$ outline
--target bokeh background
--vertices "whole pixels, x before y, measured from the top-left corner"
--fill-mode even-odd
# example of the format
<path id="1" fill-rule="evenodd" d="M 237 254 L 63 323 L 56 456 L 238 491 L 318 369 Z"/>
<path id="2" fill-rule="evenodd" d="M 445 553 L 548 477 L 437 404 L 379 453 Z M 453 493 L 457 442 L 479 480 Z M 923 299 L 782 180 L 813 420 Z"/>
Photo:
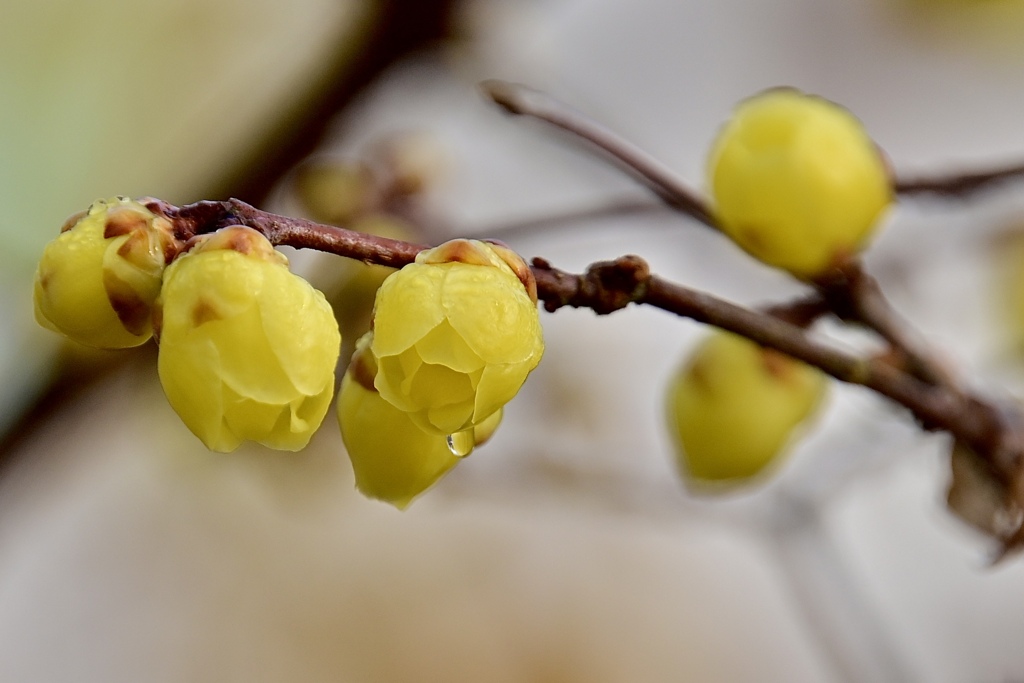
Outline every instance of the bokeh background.
<path id="1" fill-rule="evenodd" d="M 943 681 L 1024 680 L 1024 568 L 1019 559 L 988 567 L 988 546 L 944 511 L 948 441 L 919 433 L 900 411 L 864 391 L 835 386 L 826 415 L 769 482 L 721 496 L 691 494 L 678 480 L 662 418 L 667 378 L 704 332 L 697 324 L 635 307 L 606 318 L 566 309 L 544 318 L 548 351 L 493 440 L 404 513 L 358 496 L 332 415 L 307 451 L 291 455 L 249 446 L 229 455 L 208 453 L 180 423 L 161 396 L 152 347 L 115 354 L 74 349 L 34 325 L 29 291 L 35 260 L 65 218 L 98 197 L 154 195 L 175 203 L 235 196 L 281 211 L 311 212 L 298 165 L 308 156 L 335 164 L 399 154 L 429 180 L 400 210 L 433 242 L 460 235 L 501 237 L 526 256 L 542 255 L 566 270 L 630 252 L 643 255 L 658 273 L 750 305 L 785 299 L 800 288 L 686 219 L 659 211 L 525 229 L 523 221 L 646 196 L 629 178 L 539 123 L 505 117 L 478 93 L 477 82 L 494 77 L 532 84 L 583 109 L 650 151 L 699 188 L 708 143 L 736 101 L 767 87 L 789 84 L 840 101 L 860 116 L 901 174 L 981 168 L 1024 159 L 1023 4 L 1017 0 L 519 0 L 392 0 L 6 1 L 0 13 L 0 420 L 0 681 Z M 967 202 L 917 201 L 900 205 L 867 259 L 895 304 L 970 376 L 999 395 L 1022 389 L 1005 287 L 1006 247 L 1024 221 L 1024 186 L 1009 184 Z M 294 266 L 330 290 L 352 275 L 338 259 L 293 253 Z M 865 349 L 866 339 L 833 329 L 838 343 Z"/>

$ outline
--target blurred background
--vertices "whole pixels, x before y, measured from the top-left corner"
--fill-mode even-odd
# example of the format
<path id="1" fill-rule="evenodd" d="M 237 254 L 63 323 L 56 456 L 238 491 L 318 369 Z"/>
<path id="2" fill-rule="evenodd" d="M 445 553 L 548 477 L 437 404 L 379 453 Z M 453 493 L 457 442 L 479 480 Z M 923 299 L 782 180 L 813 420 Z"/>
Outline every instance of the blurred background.
<path id="1" fill-rule="evenodd" d="M 477 82 L 498 77 L 542 88 L 607 123 L 701 188 L 706 148 L 736 101 L 767 87 L 788 84 L 839 101 L 860 116 L 901 174 L 980 169 L 1024 159 L 1024 4 L 1017 0 L 518 0 L 293 0 L 100 0 L 93 2 L 7 0 L 0 28 L 0 351 L 0 681 L 79 681 L 1008 681 L 1024 679 L 1024 565 L 1016 559 L 990 569 L 987 545 L 944 511 L 949 445 L 944 436 L 919 434 L 905 414 L 864 391 L 836 386 L 820 422 L 769 482 L 721 496 L 694 495 L 678 479 L 663 419 L 667 379 L 704 332 L 697 324 L 635 307 L 605 318 L 574 309 L 543 316 L 548 352 L 490 442 L 403 514 L 357 494 L 332 413 L 308 450 L 293 455 L 247 446 L 230 455 L 208 453 L 171 412 L 157 382 L 153 347 L 108 354 L 68 346 L 33 322 L 29 288 L 38 255 L 66 218 L 99 197 L 153 195 L 177 204 L 236 196 L 267 208 L 433 242 L 461 235 L 502 238 L 526 257 L 541 255 L 568 271 L 629 252 L 643 255 L 657 273 L 749 305 L 783 300 L 801 290 L 686 218 L 659 211 L 535 225 L 534 219 L 647 197 L 631 180 L 568 139 L 532 121 L 505 117 L 479 94 Z M 867 259 L 894 303 L 970 376 L 998 395 L 1022 390 L 1011 246 L 1024 222 L 1024 188 L 1018 182 L 962 202 L 926 200 L 902 203 Z M 293 266 L 334 297 L 350 343 L 367 312 L 356 303 L 367 273 L 334 257 L 292 253 Z M 864 338 L 831 329 L 839 344 L 864 349 Z"/>

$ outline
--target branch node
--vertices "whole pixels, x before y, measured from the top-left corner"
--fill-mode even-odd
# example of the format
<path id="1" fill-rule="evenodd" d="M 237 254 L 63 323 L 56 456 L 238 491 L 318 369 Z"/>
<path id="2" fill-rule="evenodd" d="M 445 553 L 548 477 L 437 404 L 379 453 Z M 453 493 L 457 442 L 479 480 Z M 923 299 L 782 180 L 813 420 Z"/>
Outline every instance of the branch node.
<path id="1" fill-rule="evenodd" d="M 651 276 L 648 264 L 637 255 L 625 255 L 614 260 L 594 263 L 589 267 L 582 279 L 580 292 L 595 312 L 602 315 L 611 313 L 641 299 L 646 294 L 648 282 Z"/>

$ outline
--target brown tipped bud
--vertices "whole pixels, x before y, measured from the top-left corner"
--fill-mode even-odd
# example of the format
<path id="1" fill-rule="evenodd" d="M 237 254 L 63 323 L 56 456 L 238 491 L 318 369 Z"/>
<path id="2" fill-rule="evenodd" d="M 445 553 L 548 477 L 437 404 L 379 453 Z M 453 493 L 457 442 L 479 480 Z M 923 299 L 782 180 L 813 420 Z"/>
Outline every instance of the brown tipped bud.
<path id="1" fill-rule="evenodd" d="M 530 267 L 521 256 L 506 245 L 497 241 L 487 240 L 493 250 L 512 270 L 523 284 L 529 296 L 534 303 L 538 302 L 537 286 L 535 277 Z"/>
<path id="2" fill-rule="evenodd" d="M 58 237 L 46 247 L 38 268 L 35 286 L 36 317 L 41 324 L 83 344 L 105 348 L 119 348 L 143 344 L 151 334 L 150 311 L 159 293 L 164 267 L 181 246 L 174 237 L 171 223 L 162 215 L 154 214 L 138 201 L 119 197 L 94 203 L 87 212 L 76 214 L 64 224 Z"/>
<path id="3" fill-rule="evenodd" d="M 212 233 L 197 236 L 190 241 L 188 253 L 193 254 L 217 250 L 232 250 L 253 258 L 264 260 L 268 262 L 288 266 L 288 260 L 282 253 L 278 252 L 262 234 L 256 230 L 240 225 L 232 225 L 220 229 Z"/>

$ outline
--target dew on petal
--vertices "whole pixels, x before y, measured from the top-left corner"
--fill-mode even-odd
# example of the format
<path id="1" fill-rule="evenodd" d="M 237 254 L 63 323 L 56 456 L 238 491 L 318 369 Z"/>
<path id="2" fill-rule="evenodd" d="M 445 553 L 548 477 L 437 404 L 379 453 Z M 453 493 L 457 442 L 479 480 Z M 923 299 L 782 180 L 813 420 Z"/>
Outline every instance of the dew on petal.
<path id="1" fill-rule="evenodd" d="M 452 454 L 458 457 L 465 457 L 471 454 L 475 446 L 474 430 L 471 428 L 447 435 L 446 439 L 448 447 Z"/>

